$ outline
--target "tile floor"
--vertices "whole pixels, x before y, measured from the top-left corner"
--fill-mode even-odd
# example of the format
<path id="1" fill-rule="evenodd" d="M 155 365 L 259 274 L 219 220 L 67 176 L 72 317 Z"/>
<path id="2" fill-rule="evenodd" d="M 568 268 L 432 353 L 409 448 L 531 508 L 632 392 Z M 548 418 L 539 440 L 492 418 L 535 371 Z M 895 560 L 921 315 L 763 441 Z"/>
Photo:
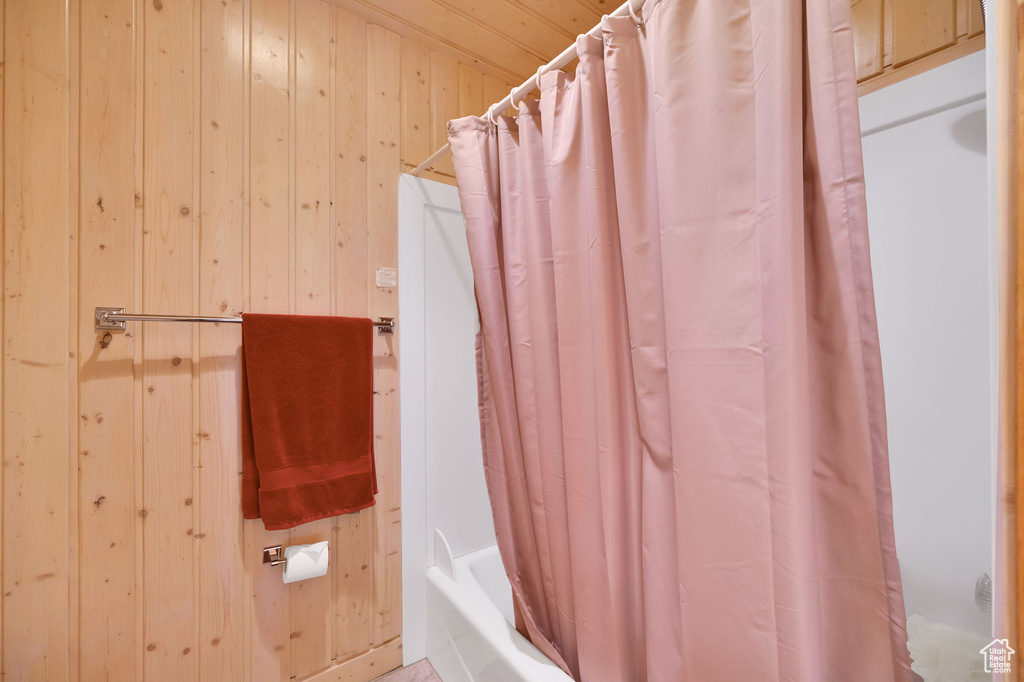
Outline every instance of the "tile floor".
<path id="1" fill-rule="evenodd" d="M 442 682 L 440 678 L 426 659 L 424 659 L 408 667 L 396 669 L 376 679 L 374 682 Z"/>

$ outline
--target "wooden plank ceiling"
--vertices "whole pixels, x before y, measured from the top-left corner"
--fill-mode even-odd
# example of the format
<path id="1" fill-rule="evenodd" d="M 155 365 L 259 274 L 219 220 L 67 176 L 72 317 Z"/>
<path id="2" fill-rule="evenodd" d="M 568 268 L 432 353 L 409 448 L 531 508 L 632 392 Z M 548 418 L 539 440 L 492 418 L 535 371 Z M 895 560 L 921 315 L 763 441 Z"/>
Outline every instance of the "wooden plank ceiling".
<path id="1" fill-rule="evenodd" d="M 335 4 L 401 35 L 412 38 L 483 72 L 510 82 L 520 82 L 531 76 L 542 63 L 548 62 L 573 42 L 576 36 L 589 30 L 599 22 L 603 14 L 611 12 L 620 4 L 619 0 L 329 0 Z"/>

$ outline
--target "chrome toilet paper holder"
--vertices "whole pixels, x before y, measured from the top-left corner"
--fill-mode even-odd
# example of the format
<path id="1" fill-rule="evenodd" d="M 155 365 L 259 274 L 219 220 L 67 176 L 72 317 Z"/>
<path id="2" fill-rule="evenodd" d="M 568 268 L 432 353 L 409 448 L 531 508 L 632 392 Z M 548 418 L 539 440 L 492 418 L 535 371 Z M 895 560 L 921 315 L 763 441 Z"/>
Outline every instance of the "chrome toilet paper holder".
<path id="1" fill-rule="evenodd" d="M 281 545 L 269 547 L 263 548 L 263 563 L 268 563 L 274 566 L 286 563 L 286 559 Z"/>

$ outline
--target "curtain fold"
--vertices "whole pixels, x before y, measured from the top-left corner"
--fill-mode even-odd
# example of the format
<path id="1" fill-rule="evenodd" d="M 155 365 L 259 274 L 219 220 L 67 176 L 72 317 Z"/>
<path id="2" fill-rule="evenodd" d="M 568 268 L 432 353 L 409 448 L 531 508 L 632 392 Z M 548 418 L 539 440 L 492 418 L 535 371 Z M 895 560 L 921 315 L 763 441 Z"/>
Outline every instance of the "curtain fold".
<path id="1" fill-rule="evenodd" d="M 577 72 L 544 74 L 540 100 L 522 101 L 514 118 L 452 120 L 449 129 L 482 323 L 477 345 L 481 428 L 486 475 L 502 557 L 530 639 L 569 674 L 584 682 L 710 680 L 910 680 L 902 597 L 893 539 L 882 387 L 868 248 L 848 0 L 660 1 L 638 28 L 630 18 L 604 18 L 601 36 L 580 35 Z"/>

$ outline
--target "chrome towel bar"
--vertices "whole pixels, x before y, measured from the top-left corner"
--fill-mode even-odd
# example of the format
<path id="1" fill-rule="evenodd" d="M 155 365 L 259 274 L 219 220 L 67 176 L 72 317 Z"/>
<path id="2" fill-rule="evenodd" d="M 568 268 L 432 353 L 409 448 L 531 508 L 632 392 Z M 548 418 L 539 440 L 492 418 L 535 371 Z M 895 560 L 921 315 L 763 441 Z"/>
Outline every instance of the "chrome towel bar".
<path id="1" fill-rule="evenodd" d="M 95 331 L 124 330 L 127 321 L 162 322 L 202 322 L 225 323 L 242 323 L 242 317 L 217 317 L 195 316 L 163 315 L 127 314 L 124 308 L 108 307 L 96 307 L 95 312 Z M 382 317 L 373 323 L 378 335 L 393 334 L 395 329 L 395 317 Z"/>

